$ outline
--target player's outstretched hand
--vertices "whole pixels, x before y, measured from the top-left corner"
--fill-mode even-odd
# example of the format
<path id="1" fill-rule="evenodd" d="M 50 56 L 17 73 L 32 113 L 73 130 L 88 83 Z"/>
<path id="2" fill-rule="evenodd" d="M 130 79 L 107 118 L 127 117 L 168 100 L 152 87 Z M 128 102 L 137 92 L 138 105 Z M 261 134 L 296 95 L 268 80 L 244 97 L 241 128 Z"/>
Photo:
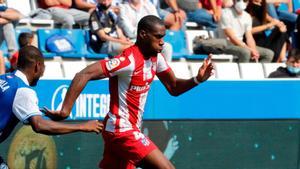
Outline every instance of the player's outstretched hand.
<path id="1" fill-rule="evenodd" d="M 101 121 L 97 120 L 90 120 L 92 121 L 88 121 L 82 124 L 82 131 L 89 132 L 94 132 L 98 134 L 101 132 L 102 132 L 103 127 L 103 123 Z"/>
<path id="2" fill-rule="evenodd" d="M 203 82 L 207 80 L 212 74 L 213 76 L 213 71 L 214 67 L 211 60 L 212 55 L 210 54 L 204 61 L 201 67 L 199 68 L 197 77 L 196 77 L 199 82 Z"/>
<path id="3" fill-rule="evenodd" d="M 68 117 L 69 116 L 64 115 L 61 111 L 57 110 L 51 110 L 46 107 L 44 107 L 39 110 L 41 111 L 47 116 L 53 120 L 58 121 L 58 120 L 62 120 Z"/>

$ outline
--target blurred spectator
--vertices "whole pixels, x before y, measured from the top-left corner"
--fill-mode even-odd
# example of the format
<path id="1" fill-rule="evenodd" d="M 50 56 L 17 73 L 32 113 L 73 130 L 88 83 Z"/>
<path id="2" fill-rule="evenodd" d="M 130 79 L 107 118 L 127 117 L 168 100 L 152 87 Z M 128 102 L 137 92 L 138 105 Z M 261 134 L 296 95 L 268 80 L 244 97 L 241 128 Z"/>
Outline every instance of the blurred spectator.
<path id="1" fill-rule="evenodd" d="M 112 0 L 98 0 L 98 3 L 95 10 L 92 13 L 89 21 L 90 31 L 91 46 L 93 50 L 97 53 L 106 53 L 110 55 L 116 55 L 123 51 L 126 48 L 132 45 L 133 44 L 129 39 L 125 37 L 122 31 L 118 26 L 118 16 L 112 11 L 110 7 L 111 7 Z"/>
<path id="2" fill-rule="evenodd" d="M 120 22 L 119 24 L 123 31 L 125 35 L 133 41 L 135 41 L 137 36 L 137 29 L 138 23 L 142 17 L 149 15 L 154 15 L 158 17 L 158 13 L 155 7 L 152 3 L 147 0 L 128 0 L 128 2 L 120 5 Z M 165 42 L 163 47 L 163 51 L 162 52 L 167 61 L 171 62 L 172 58 L 172 47 L 169 43 Z"/>
<path id="3" fill-rule="evenodd" d="M 257 45 L 260 46 L 270 49 L 274 52 L 274 55 L 273 62 L 281 62 L 286 59 L 286 55 L 288 38 L 286 27 L 284 23 L 276 19 L 273 19 L 267 12 L 266 0 L 250 0 L 246 10 L 252 17 L 253 24 L 252 29 L 252 33 Z M 266 35 L 266 31 L 271 31 L 270 35 Z M 271 28 L 276 27 L 273 29 Z"/>
<path id="4" fill-rule="evenodd" d="M 276 71 L 272 72 L 269 76 L 269 78 L 300 78 L 300 50 L 298 49 L 292 49 L 289 54 L 286 63 L 286 67 L 279 67 Z"/>
<path id="5" fill-rule="evenodd" d="M 233 3 L 233 0 L 223 0 L 222 3 L 222 7 L 224 8 L 228 8 L 232 7 Z"/>
<path id="6" fill-rule="evenodd" d="M 86 11 L 90 13 L 96 8 L 97 0 L 73 0 L 74 3 L 73 3 L 72 7 L 82 10 Z M 111 9 L 117 14 L 119 14 L 119 8 L 118 6 L 123 3 L 123 0 L 112 0 L 112 1 Z M 128 0 L 124 0 L 126 1 Z"/>
<path id="7" fill-rule="evenodd" d="M 225 48 L 223 52 L 227 54 L 231 54 L 237 56 L 239 62 L 259 61 L 264 62 L 271 62 L 273 58 L 274 54 L 271 50 L 257 46 L 255 42 L 251 31 L 252 27 L 252 21 L 251 16 L 245 11 L 248 2 L 245 0 L 234 0 L 233 7 L 229 8 L 224 8 L 222 11 L 221 18 L 219 24 L 219 33 L 220 37 L 226 38 L 228 40 L 228 44 Z M 245 36 L 246 43 L 243 41 Z"/>
<path id="8" fill-rule="evenodd" d="M 87 25 L 89 17 L 89 15 L 88 13 L 74 8 L 70 8 L 72 5 L 72 0 L 39 0 L 39 6 L 44 9 L 47 9 L 50 13 L 52 15 L 52 19 L 57 22 L 62 24 L 62 28 L 72 29 L 74 24 L 77 23 L 81 25 Z"/>
<path id="9" fill-rule="evenodd" d="M 94 10 L 96 6 L 96 2 L 93 0 L 74 0 L 73 7 L 79 9 L 90 13 Z"/>
<path id="10" fill-rule="evenodd" d="M 125 3 L 120 5 L 120 20 L 119 24 L 122 29 L 123 29 L 124 33 L 128 38 L 132 39 L 136 39 L 137 35 L 137 25 L 140 19 L 145 16 L 150 15 L 154 15 L 158 17 L 158 13 L 154 5 L 150 2 L 146 0 L 127 0 L 129 1 Z"/>
<path id="11" fill-rule="evenodd" d="M 18 21 L 20 19 L 23 17 L 21 13 L 20 13 L 16 10 L 11 8 L 7 8 L 4 1 L 2 0 L 0 0 L 0 41 L 0 45 L 2 44 L 4 40 L 5 40 L 7 44 L 8 50 L 10 56 L 18 49 L 15 35 L 15 31 L 14 26 Z"/>
<path id="12" fill-rule="evenodd" d="M 162 20 L 164 20 L 165 26 L 166 24 L 167 29 L 174 30 L 178 30 L 182 28 L 186 19 L 186 15 L 184 11 L 178 7 L 176 0 L 150 0 L 156 7 L 159 15 Z M 162 9 L 161 7 L 161 3 L 164 3 L 162 2 L 166 3 L 167 7 L 166 9 Z"/>
<path id="13" fill-rule="evenodd" d="M 5 63 L 2 51 L 0 51 L 0 75 L 5 73 Z"/>
<path id="14" fill-rule="evenodd" d="M 292 0 L 267 0 L 267 6 L 269 15 L 273 18 L 284 22 L 287 26 L 287 29 L 290 36 L 295 29 L 295 27 L 297 18 L 297 14 L 293 13 L 293 7 Z M 287 4 L 288 9 L 286 10 L 282 10 L 278 7 L 281 5 L 285 5 L 283 4 Z"/>
<path id="15" fill-rule="evenodd" d="M 220 21 L 222 8 L 222 0 L 194 0 L 187 2 L 184 0 L 180 0 L 184 2 L 180 3 L 180 8 L 182 5 L 186 7 L 182 7 L 185 11 L 187 13 L 187 17 L 188 21 L 196 22 L 198 24 L 206 27 L 209 29 L 216 29 L 218 25 L 216 24 Z M 194 10 L 193 8 L 189 8 L 186 6 L 192 6 L 187 3 L 194 3 Z M 195 8 L 196 6 L 196 10 Z"/>
<path id="16" fill-rule="evenodd" d="M 22 32 L 19 36 L 18 41 L 19 47 L 22 48 L 25 46 L 30 45 L 32 45 L 34 36 L 33 35 L 32 33 L 26 32 Z M 16 51 L 12 56 L 10 59 L 10 63 L 11 67 L 10 72 L 14 71 L 16 69 L 17 65 L 17 63 L 19 55 L 19 51 Z"/>

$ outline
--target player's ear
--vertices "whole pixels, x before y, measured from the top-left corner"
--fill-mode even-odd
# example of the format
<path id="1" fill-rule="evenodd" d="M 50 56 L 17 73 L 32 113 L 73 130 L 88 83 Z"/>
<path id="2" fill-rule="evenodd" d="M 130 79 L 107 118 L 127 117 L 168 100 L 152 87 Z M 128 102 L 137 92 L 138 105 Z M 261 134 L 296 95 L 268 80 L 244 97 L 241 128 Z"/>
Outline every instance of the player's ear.
<path id="1" fill-rule="evenodd" d="M 139 36 L 143 39 L 145 39 L 147 35 L 147 32 L 145 30 L 141 30 L 139 33 Z"/>

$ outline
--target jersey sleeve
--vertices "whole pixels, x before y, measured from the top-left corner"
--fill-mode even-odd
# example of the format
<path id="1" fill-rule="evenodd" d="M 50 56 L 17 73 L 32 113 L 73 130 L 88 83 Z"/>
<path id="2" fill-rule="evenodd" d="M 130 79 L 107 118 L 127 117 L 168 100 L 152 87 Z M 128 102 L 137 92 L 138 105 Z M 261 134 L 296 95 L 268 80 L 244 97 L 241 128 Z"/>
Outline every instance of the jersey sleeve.
<path id="1" fill-rule="evenodd" d="M 27 88 L 19 88 L 16 93 L 15 98 L 13 102 L 13 106 L 12 108 L 13 112 L 18 119 L 22 122 L 24 123 L 28 123 L 28 119 L 33 116 L 38 115 L 42 115 L 42 114 L 39 109 L 38 104 L 38 99 L 36 93 L 33 89 Z"/>
<path id="2" fill-rule="evenodd" d="M 164 57 L 162 56 L 164 55 L 158 54 L 157 57 L 157 68 L 156 72 L 157 74 L 168 71 L 171 69 L 167 63 Z"/>
<path id="3" fill-rule="evenodd" d="M 99 61 L 103 72 L 106 77 L 110 77 L 118 75 L 121 75 L 127 71 L 132 61 L 129 58 L 122 55 L 119 55 L 107 60 L 103 60 Z"/>

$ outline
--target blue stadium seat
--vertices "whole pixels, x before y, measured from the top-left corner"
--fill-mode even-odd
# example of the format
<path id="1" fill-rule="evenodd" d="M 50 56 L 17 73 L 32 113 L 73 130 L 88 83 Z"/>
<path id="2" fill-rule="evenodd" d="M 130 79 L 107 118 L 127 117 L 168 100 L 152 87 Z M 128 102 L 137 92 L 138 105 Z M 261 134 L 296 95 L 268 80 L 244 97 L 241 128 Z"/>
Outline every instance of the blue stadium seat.
<path id="1" fill-rule="evenodd" d="M 293 11 L 296 12 L 299 8 L 300 10 L 300 0 L 293 0 Z"/>
<path id="2" fill-rule="evenodd" d="M 282 3 L 280 4 L 278 9 L 282 11 L 288 11 L 288 5 L 286 3 Z"/>
<path id="3" fill-rule="evenodd" d="M 37 30 L 38 42 L 38 46 L 42 53 L 45 58 L 52 58 L 57 55 L 54 53 L 48 52 L 46 48 L 46 40 L 51 36 L 55 34 L 61 33 L 59 29 L 39 29 Z"/>
<path id="4" fill-rule="evenodd" d="M 189 54 L 188 48 L 187 47 L 187 43 L 186 39 L 185 32 L 181 30 L 177 31 L 166 30 L 166 36 L 165 34 L 164 40 L 172 45 L 173 49 L 173 53 L 172 58 L 173 60 L 177 60 L 181 58 L 184 58 L 192 60 L 202 60 L 208 56 L 209 55 L 203 54 Z"/>
<path id="5" fill-rule="evenodd" d="M 187 55 L 186 58 L 186 59 L 191 60 L 203 60 L 209 56 L 206 54 L 189 54 L 191 55 Z"/>
<path id="6" fill-rule="evenodd" d="M 184 31 L 180 30 L 179 31 L 175 31 L 167 30 L 165 35 L 164 40 L 172 45 L 173 51 L 172 59 L 178 59 L 186 57 L 188 54 L 186 43 L 187 45 Z"/>
<path id="7" fill-rule="evenodd" d="M 85 31 L 85 42 L 86 46 L 85 57 L 89 59 L 103 59 L 108 57 L 108 55 L 107 54 L 95 53 L 89 44 L 90 42 L 90 38 L 89 31 Z"/>
<path id="8" fill-rule="evenodd" d="M 63 35 L 67 36 L 72 42 L 73 43 L 76 50 L 76 51 L 72 53 L 68 53 L 60 54 L 61 57 L 66 58 L 80 58 L 85 56 L 85 51 L 86 46 L 85 42 L 84 31 L 81 29 L 71 29 L 73 30 L 65 29 L 61 29 L 60 33 Z"/>

